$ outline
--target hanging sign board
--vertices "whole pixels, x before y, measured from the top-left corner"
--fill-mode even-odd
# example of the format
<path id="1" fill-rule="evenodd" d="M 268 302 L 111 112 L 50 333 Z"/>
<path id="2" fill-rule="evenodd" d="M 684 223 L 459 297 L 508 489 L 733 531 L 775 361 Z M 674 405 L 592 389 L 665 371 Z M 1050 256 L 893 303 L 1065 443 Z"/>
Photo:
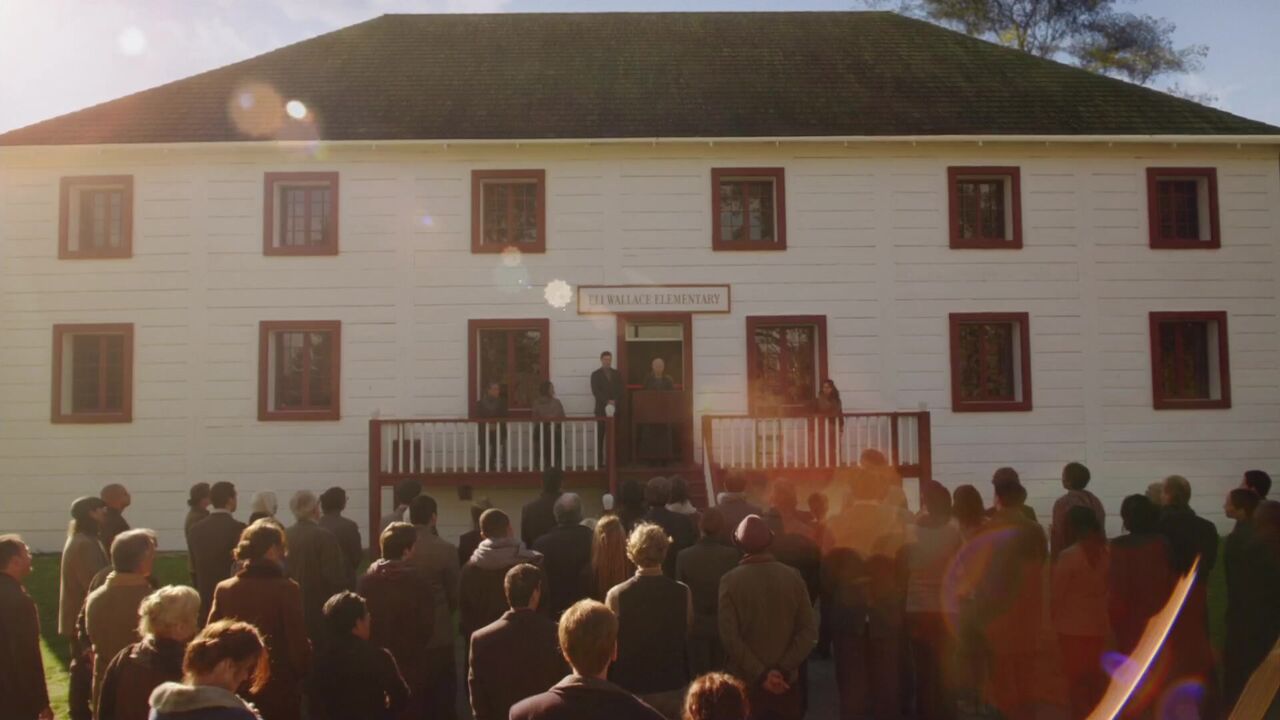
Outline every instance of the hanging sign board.
<path id="1" fill-rule="evenodd" d="M 657 313 L 729 313 L 731 309 L 730 285 L 660 285 L 580 286 L 577 293 L 579 314 L 607 314 L 652 312 Z"/>

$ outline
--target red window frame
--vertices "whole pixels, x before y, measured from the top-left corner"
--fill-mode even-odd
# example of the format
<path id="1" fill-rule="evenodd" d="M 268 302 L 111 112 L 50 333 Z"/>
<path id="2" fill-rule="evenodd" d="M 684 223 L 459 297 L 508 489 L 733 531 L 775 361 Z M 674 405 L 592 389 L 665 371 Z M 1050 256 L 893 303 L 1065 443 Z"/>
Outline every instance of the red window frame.
<path id="1" fill-rule="evenodd" d="M 1148 167 L 1147 172 L 1147 192 L 1149 235 L 1149 246 L 1154 249 L 1216 249 L 1221 247 L 1218 194 L 1216 175 L 1216 168 L 1206 167 Z M 1161 217 L 1159 184 L 1161 180 L 1174 178 L 1204 178 L 1207 197 L 1209 237 L 1204 239 L 1171 237 L 1164 236 L 1161 230 L 1162 221 Z"/>
<path id="2" fill-rule="evenodd" d="M 1021 207 L 1020 168 L 1015 166 L 952 166 L 947 169 L 949 220 L 949 246 L 954 249 L 1021 249 L 1023 245 Z M 991 237 L 963 238 L 960 226 L 961 211 L 960 182 L 969 179 L 979 180 L 989 178 L 998 178 L 1009 184 L 1007 195 L 1011 227 L 1006 229 L 1007 237 L 999 238 Z"/>
<path id="3" fill-rule="evenodd" d="M 340 321 L 261 321 L 260 325 L 259 342 L 259 369 L 258 420 L 263 421 L 327 421 L 340 419 L 341 384 L 341 352 L 342 346 Z M 279 410 L 274 408 L 271 395 L 272 360 L 271 345 L 276 335 L 283 332 L 324 332 L 332 334 L 333 357 L 330 362 L 330 385 L 332 389 L 332 404 L 325 406 L 313 406 L 305 405 L 300 409 Z M 304 380 L 304 389 L 309 385 Z"/>
<path id="4" fill-rule="evenodd" d="M 1197 311 L 1193 312 L 1151 312 L 1149 318 L 1153 399 L 1153 409 L 1223 409 L 1231 407 L 1231 394 L 1229 362 L 1227 313 L 1223 311 Z M 1220 398 L 1180 399 L 1167 396 L 1161 382 L 1161 371 L 1163 364 L 1163 351 L 1160 339 L 1160 326 L 1166 322 L 1190 322 L 1217 323 L 1218 378 L 1220 390 Z"/>
<path id="5" fill-rule="evenodd" d="M 785 250 L 787 246 L 786 233 L 786 212 L 785 169 L 780 167 L 756 167 L 752 168 L 712 168 L 711 175 L 712 246 L 713 251 L 774 251 Z M 723 182 L 730 182 L 736 179 L 748 181 L 770 180 L 773 184 L 773 194 L 774 240 L 770 243 L 757 243 L 721 240 L 721 228 L 720 188 Z"/>
<path id="6" fill-rule="evenodd" d="M 269 172 L 264 174 L 264 208 L 263 253 L 268 256 L 320 256 L 337 255 L 339 251 L 339 172 Z M 327 220 L 328 235 L 325 242 L 319 245 L 285 246 L 276 243 L 283 235 L 283 229 L 287 216 L 284 210 L 281 190 L 292 186 L 311 187 L 329 187 L 330 197 Z M 277 200 L 280 204 L 280 217 L 276 218 Z M 310 212 L 305 215 L 309 224 Z"/>
<path id="7" fill-rule="evenodd" d="M 543 369 L 542 380 L 550 380 L 550 320 L 545 318 L 532 318 L 530 319 L 470 319 L 467 324 L 468 338 L 467 342 L 468 350 L 467 399 L 468 417 L 476 417 L 476 403 L 484 389 L 479 386 L 482 379 L 478 376 L 479 344 L 479 333 L 483 330 L 538 330 L 542 335 L 543 340 L 540 350 L 540 361 Z M 532 413 L 530 408 L 513 409 L 509 408 L 509 414 L 513 417 L 527 417 Z M 514 359 L 509 357 L 508 368 L 514 367 Z"/>
<path id="8" fill-rule="evenodd" d="M 102 175 L 98 176 L 73 176 L 61 178 L 59 193 L 59 239 L 58 258 L 63 259 L 107 259 L 132 257 L 134 181 L 132 175 Z M 89 249 L 71 249 L 71 212 L 81 213 L 82 207 L 71 207 L 73 190 L 80 186 L 105 186 L 119 189 L 122 193 L 121 222 L 121 244 L 119 248 Z"/>
<path id="9" fill-rule="evenodd" d="M 547 237 L 546 214 L 546 172 L 542 169 L 525 169 L 521 170 L 472 170 L 471 200 L 472 253 L 501 253 L 512 247 L 523 253 L 545 253 Z M 531 180 L 536 188 L 536 217 L 537 237 L 534 243 L 507 242 L 503 243 L 483 243 L 483 185 L 488 184 L 506 182 L 524 184 Z M 512 217 L 515 211 L 513 204 L 509 199 L 508 206 L 508 231 L 515 227 Z"/>
<path id="10" fill-rule="evenodd" d="M 1033 409 L 1030 351 L 1029 313 L 953 313 L 949 315 L 949 323 L 952 412 L 1025 412 Z M 1013 361 L 1018 364 L 1021 377 L 1021 398 L 1008 401 L 966 400 L 962 397 L 960 380 L 963 374 L 962 359 L 960 352 L 960 329 L 962 324 L 1012 324 L 1018 327 L 1018 346 L 1014 348 L 1020 355 Z"/>
<path id="11" fill-rule="evenodd" d="M 132 421 L 133 397 L 133 365 L 134 325 L 130 323 L 108 324 L 54 324 L 53 329 L 52 409 L 51 418 L 52 423 L 127 423 Z M 66 337 L 77 335 L 118 335 L 123 337 L 121 388 L 121 409 L 111 411 L 63 411 L 63 390 L 62 385 L 63 363 L 69 359 L 64 355 L 63 348 Z M 106 366 L 102 364 L 99 368 L 99 394 L 103 394 L 107 385 Z"/>
<path id="12" fill-rule="evenodd" d="M 746 321 L 746 347 L 748 387 L 748 413 L 755 416 L 760 409 L 757 388 L 760 378 L 758 371 L 758 360 L 759 350 L 755 341 L 756 331 L 765 328 L 813 327 L 815 332 L 815 345 L 816 359 L 814 384 L 815 394 L 821 390 L 822 382 L 828 378 L 827 317 L 823 315 L 792 315 L 788 316 L 747 316 Z M 793 414 L 808 414 L 809 408 L 791 410 Z"/>

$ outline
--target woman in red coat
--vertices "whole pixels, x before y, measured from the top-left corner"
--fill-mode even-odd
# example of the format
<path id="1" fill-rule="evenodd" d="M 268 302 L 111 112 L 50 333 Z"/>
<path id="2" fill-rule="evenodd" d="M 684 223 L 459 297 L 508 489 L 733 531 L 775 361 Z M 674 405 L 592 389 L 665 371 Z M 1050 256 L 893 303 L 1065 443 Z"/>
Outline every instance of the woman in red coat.
<path id="1" fill-rule="evenodd" d="M 249 697 L 265 720 L 300 720 L 301 684 L 307 673 L 311 650 L 304 623 L 301 592 L 298 584 L 284 575 L 283 567 L 286 550 L 284 531 L 274 522 L 268 519 L 255 522 L 245 529 L 235 550 L 235 559 L 244 565 L 235 576 L 218 584 L 214 594 L 209 622 L 230 618 L 247 622 L 257 627 L 264 638 L 270 659 L 268 680 L 262 689 L 251 693 Z"/>

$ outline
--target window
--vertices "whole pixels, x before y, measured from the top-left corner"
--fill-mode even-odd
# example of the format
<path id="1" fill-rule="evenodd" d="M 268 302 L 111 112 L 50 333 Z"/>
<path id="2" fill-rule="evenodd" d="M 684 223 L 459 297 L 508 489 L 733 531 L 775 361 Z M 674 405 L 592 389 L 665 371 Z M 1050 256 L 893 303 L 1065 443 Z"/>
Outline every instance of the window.
<path id="1" fill-rule="evenodd" d="M 60 187 L 59 258 L 66 259 L 107 258 L 127 258 L 132 256 L 132 224 L 133 176 L 83 176 L 62 178 Z"/>
<path id="2" fill-rule="evenodd" d="M 468 396 L 469 413 L 474 414 L 476 401 L 481 397 L 490 382 L 498 382 L 510 413 L 517 416 L 529 414 L 541 382 L 549 379 L 549 321 L 545 319 L 524 320 L 468 320 L 469 349 Z"/>
<path id="3" fill-rule="evenodd" d="M 512 247 L 524 252 L 543 253 L 546 247 L 545 170 L 474 170 L 472 174 L 472 251 L 476 253 L 498 252 Z"/>
<path id="4" fill-rule="evenodd" d="M 1150 319 L 1154 409 L 1198 409 L 1231 407 L 1228 354 L 1227 316 L 1225 312 L 1151 312 Z"/>
<path id="5" fill-rule="evenodd" d="M 1029 338 L 1029 317 L 1027 313 L 973 313 L 950 315 L 950 340 L 952 407 L 953 412 L 1028 411 L 1032 408 Z"/>
<path id="6" fill-rule="evenodd" d="M 338 207 L 339 189 L 338 172 L 283 172 L 279 173 L 266 173 L 264 197 L 264 255 L 334 255 L 338 253 Z"/>
<path id="7" fill-rule="evenodd" d="M 1216 170 L 1212 168 L 1147 168 L 1150 247 L 1160 249 L 1207 249 L 1220 247 Z"/>
<path id="8" fill-rule="evenodd" d="M 1020 170 L 1016 167 L 948 167 L 950 247 L 958 249 L 1017 249 L 1022 247 L 1020 196 Z"/>
<path id="9" fill-rule="evenodd" d="M 781 250 L 786 248 L 785 223 L 785 196 L 784 173 L 783 168 L 712 168 L 713 218 L 713 250 Z"/>
<path id="10" fill-rule="evenodd" d="M 759 416 L 782 415 L 787 416 L 810 414 L 822 380 L 827 377 L 826 316 L 781 316 L 777 317 L 747 317 L 748 402 L 750 415 Z"/>
<path id="11" fill-rule="evenodd" d="M 132 418 L 132 380 L 133 324 L 87 324 L 83 325 L 55 325 L 53 329 L 53 389 L 52 422 L 59 423 L 130 422 Z"/>
<path id="12" fill-rule="evenodd" d="M 340 418 L 340 389 L 341 323 L 337 321 L 260 322 L 259 367 L 259 421 L 287 420 L 336 420 Z"/>

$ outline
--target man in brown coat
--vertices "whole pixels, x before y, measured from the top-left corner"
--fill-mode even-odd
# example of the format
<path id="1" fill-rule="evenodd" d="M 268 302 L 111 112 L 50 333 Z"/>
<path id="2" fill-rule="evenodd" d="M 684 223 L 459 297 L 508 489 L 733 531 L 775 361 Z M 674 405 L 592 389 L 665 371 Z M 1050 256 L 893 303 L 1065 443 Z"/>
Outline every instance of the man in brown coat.
<path id="1" fill-rule="evenodd" d="M 40 649 L 39 620 L 36 606 L 21 583 L 32 571 L 31 553 L 18 535 L 0 535 L 0 667 L 5 668 L 0 674 L 0 716 L 17 720 L 52 720 L 54 716 L 50 706 Z"/>
<path id="2" fill-rule="evenodd" d="M 468 681 L 474 720 L 506 720 L 512 706 L 525 698 L 548 690 L 569 672 L 559 650 L 556 624 L 538 612 L 545 576 L 541 568 L 528 564 L 518 564 L 505 574 L 504 590 L 510 609 L 499 619 L 475 632 L 471 641 Z"/>
<path id="3" fill-rule="evenodd" d="M 202 600 L 200 617 L 202 626 L 209 614 L 215 589 L 220 582 L 230 577 L 233 563 L 232 553 L 246 525 L 233 518 L 237 505 L 236 487 L 230 482 L 221 481 L 213 484 L 210 491 L 210 509 L 208 517 L 194 524 L 187 533 L 188 548 L 196 576 L 197 588 Z"/>
<path id="4" fill-rule="evenodd" d="M 317 496 L 309 490 L 300 490 L 293 495 L 288 504 L 297 521 L 287 529 L 287 567 L 289 576 L 300 586 L 303 596 L 304 615 L 309 634 L 314 643 L 322 643 L 327 637 L 323 612 L 323 607 L 329 598 L 347 587 L 347 568 L 342 549 L 335 535 L 318 524 L 320 510 Z"/>
<path id="5" fill-rule="evenodd" d="M 453 720 L 456 716 L 457 676 L 452 614 L 459 606 L 459 565 L 456 547 L 439 536 L 436 529 L 438 506 L 433 497 L 419 494 L 410 501 L 409 517 L 417 532 L 417 539 L 410 563 L 426 576 L 434 594 L 435 614 L 431 639 L 426 648 L 429 659 L 428 677 L 431 683 L 428 699 L 431 711 L 428 716 L 438 720 Z"/>
<path id="6" fill-rule="evenodd" d="M 817 624 L 804 580 L 796 570 L 777 561 L 768 552 L 774 536 L 766 523 L 759 515 L 749 515 L 739 524 L 733 539 L 745 555 L 739 565 L 721 579 L 718 615 L 721 638 L 727 658 L 727 670 L 748 685 L 753 717 L 799 720 L 803 715 L 804 689 L 800 683 L 800 668 L 817 642 Z"/>
<path id="7" fill-rule="evenodd" d="M 370 642 L 392 654 L 410 691 L 409 704 L 404 713 L 406 717 L 419 718 L 429 716 L 431 685 L 431 658 L 430 646 L 436 619 L 436 604 L 435 591 L 427 577 L 413 564 L 418 538 L 417 528 L 407 523 L 393 522 L 382 533 L 380 539 L 382 559 L 375 561 L 358 583 L 359 594 L 365 598 L 370 618 Z"/>
<path id="8" fill-rule="evenodd" d="M 126 531 L 116 536 L 111 548 L 113 570 L 103 586 L 93 591 L 86 600 L 85 621 L 94 655 L 93 676 L 93 707 L 97 708 L 103 677 L 108 665 L 120 650 L 140 640 L 138 633 L 139 609 L 143 601 L 153 590 L 148 580 L 154 564 L 156 549 L 156 537 L 151 530 L 140 529 Z"/>

